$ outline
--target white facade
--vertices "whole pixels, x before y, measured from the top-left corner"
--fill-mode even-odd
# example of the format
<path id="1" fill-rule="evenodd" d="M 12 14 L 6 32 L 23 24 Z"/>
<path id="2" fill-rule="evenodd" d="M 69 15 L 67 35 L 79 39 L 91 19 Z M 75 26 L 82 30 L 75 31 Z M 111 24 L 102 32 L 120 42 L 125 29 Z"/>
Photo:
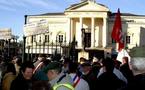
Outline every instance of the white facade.
<path id="1" fill-rule="evenodd" d="M 82 41 L 83 40 L 82 35 L 82 31 L 81 31 L 83 27 L 85 30 L 85 45 L 87 45 L 86 49 L 89 53 L 89 50 L 102 50 L 106 52 L 111 52 L 112 49 L 116 49 L 116 44 L 113 44 L 112 41 L 111 34 L 114 22 L 115 16 L 115 14 L 110 12 L 108 8 L 105 6 L 101 4 L 94 2 L 94 0 L 86 0 L 76 4 L 72 5 L 63 12 L 65 13 L 50 13 L 38 15 L 28 15 L 26 19 L 26 25 L 24 26 L 24 30 L 26 38 L 26 53 L 41 53 L 50 54 L 54 53 L 56 46 L 57 47 L 59 47 L 59 40 L 60 39 L 56 40 L 57 38 L 61 38 L 61 34 L 63 39 L 62 44 L 66 46 L 71 42 L 73 41 L 73 40 L 74 35 L 77 43 L 76 48 L 78 50 L 82 50 L 84 45 Z M 137 46 L 141 46 L 145 45 L 145 16 L 130 14 L 123 13 L 121 14 L 122 24 L 122 29 L 124 33 L 124 35 L 125 39 L 127 35 L 128 42 L 127 40 L 126 45 L 126 46 L 129 50 L 130 49 Z M 49 42 L 46 42 L 46 35 L 49 35 Z M 44 19 L 45 23 L 41 25 L 39 25 L 41 21 L 43 21 Z M 47 49 L 49 48 L 54 48 L 52 52 L 52 49 Z M 34 35 L 36 39 L 34 42 Z M 64 53 L 61 51 L 57 51 L 59 52 Z M 52 44 L 53 41 L 53 46 Z M 45 48 L 44 46 L 45 43 Z"/>

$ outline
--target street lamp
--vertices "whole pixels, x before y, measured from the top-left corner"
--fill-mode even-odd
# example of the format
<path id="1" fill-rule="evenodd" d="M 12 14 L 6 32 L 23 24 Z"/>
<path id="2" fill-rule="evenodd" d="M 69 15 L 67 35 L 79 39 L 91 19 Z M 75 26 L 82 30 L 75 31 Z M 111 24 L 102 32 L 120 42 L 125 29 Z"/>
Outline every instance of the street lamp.
<path id="1" fill-rule="evenodd" d="M 25 47 L 26 43 L 25 45 L 26 41 L 26 37 L 24 35 L 23 38 L 23 48 L 22 59 L 23 63 L 26 58 L 25 55 L 26 57 L 25 51 Z"/>
<path id="2" fill-rule="evenodd" d="M 12 39 L 8 39 L 8 57 L 10 60 L 10 40 Z"/>

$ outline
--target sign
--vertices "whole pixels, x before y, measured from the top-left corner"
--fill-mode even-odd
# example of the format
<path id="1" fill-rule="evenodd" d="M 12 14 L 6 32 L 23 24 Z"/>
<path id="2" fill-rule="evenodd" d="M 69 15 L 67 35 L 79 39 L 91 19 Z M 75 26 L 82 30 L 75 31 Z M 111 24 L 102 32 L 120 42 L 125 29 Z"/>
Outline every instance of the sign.
<path id="1" fill-rule="evenodd" d="M 10 29 L 0 29 L 0 39 L 5 39 L 3 40 L 10 39 L 12 38 L 12 34 Z"/>
<path id="2" fill-rule="evenodd" d="M 45 33 L 49 32 L 48 31 L 48 26 L 46 20 L 39 20 L 41 21 L 26 23 L 28 24 L 24 25 L 24 35 L 26 36 L 35 35 Z"/>

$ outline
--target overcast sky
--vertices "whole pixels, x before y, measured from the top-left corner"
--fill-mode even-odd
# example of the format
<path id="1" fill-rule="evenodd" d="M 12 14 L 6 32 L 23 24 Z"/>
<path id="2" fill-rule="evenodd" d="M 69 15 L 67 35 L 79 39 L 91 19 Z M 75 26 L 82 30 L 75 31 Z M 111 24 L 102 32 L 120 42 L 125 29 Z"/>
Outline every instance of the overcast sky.
<path id="1" fill-rule="evenodd" d="M 17 35 L 21 37 L 23 36 L 23 31 L 24 19 L 24 15 L 31 15 L 47 13 L 52 12 L 62 12 L 68 7 L 72 4 L 80 2 L 80 0 L 0 0 L 0 28 L 11 28 L 14 35 Z M 97 3 L 100 3 L 105 5 L 111 10 L 109 11 L 116 12 L 118 7 L 119 8 L 122 13 L 129 13 L 145 15 L 145 0 L 111 0 L 96 0 Z"/>

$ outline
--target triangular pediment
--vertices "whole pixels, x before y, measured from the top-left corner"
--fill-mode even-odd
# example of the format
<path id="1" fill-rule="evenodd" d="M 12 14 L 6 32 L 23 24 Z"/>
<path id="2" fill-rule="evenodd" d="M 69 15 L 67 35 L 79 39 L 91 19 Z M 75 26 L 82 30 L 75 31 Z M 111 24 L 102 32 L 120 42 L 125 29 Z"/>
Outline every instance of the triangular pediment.
<path id="1" fill-rule="evenodd" d="M 99 4 L 95 2 L 88 1 L 84 1 L 86 2 L 83 2 L 76 4 L 71 5 L 70 7 L 65 10 L 66 11 L 101 11 L 108 12 L 109 11 L 108 7 L 104 6 L 106 5 Z"/>

